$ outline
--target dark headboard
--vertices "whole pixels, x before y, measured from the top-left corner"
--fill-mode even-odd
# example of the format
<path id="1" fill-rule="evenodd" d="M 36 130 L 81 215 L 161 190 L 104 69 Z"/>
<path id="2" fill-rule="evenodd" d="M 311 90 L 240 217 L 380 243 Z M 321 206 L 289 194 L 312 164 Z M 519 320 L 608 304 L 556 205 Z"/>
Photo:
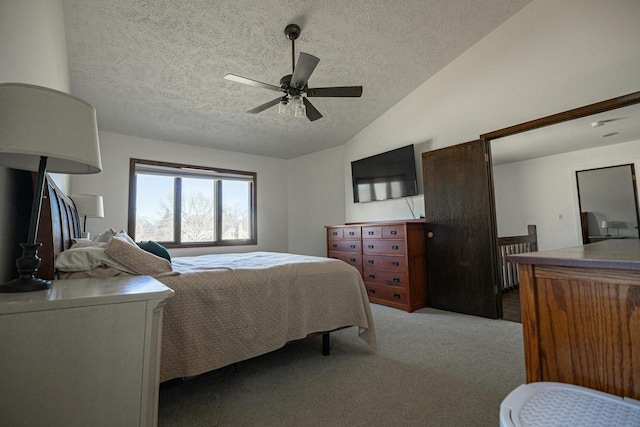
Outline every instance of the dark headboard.
<path id="1" fill-rule="evenodd" d="M 54 279 L 55 270 L 54 266 L 55 256 L 71 246 L 71 239 L 80 236 L 80 228 L 79 217 L 73 201 L 58 188 L 51 178 L 47 174 L 37 237 L 37 242 L 43 244 L 38 253 L 41 259 L 41 264 L 35 276 L 46 279 Z"/>

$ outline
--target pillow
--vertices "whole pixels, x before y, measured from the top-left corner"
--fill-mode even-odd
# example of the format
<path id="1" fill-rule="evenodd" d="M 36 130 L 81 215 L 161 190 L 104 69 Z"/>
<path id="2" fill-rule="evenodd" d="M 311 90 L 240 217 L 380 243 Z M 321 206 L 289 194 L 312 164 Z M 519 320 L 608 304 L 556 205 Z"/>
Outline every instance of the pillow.
<path id="1" fill-rule="evenodd" d="M 165 259 L 152 254 L 140 248 L 136 245 L 131 245 L 126 239 L 119 237 L 113 237 L 105 253 L 123 265 L 141 275 L 149 275 L 153 276 L 173 271 L 170 262 Z"/>
<path id="2" fill-rule="evenodd" d="M 79 279 L 90 278 L 97 279 L 115 277 L 130 277 L 134 274 L 129 273 L 110 267 L 101 266 L 94 269 L 86 271 L 69 272 L 63 271 L 57 271 L 56 276 L 57 279 Z"/>
<path id="3" fill-rule="evenodd" d="M 99 235 L 95 238 L 95 242 L 108 243 L 111 239 L 113 237 L 117 234 L 115 230 L 112 228 L 110 228 L 103 233 Z"/>
<path id="4" fill-rule="evenodd" d="M 137 246 L 136 242 L 123 230 L 122 230 L 114 236 L 112 237 L 116 237 L 121 239 L 125 241 L 131 245 L 136 246 Z"/>
<path id="5" fill-rule="evenodd" d="M 81 246 L 66 250 L 57 255 L 54 265 L 57 270 L 68 272 L 85 271 L 94 269 L 101 266 L 114 268 L 132 274 L 136 274 L 134 271 L 121 264 L 106 254 L 104 246 Z"/>
<path id="6" fill-rule="evenodd" d="M 71 248 L 90 247 L 106 247 L 106 243 L 95 242 L 89 239 L 79 238 L 72 238 L 71 241 L 72 241 Z"/>
<path id="7" fill-rule="evenodd" d="M 171 258 L 170 254 L 166 248 L 160 244 L 156 242 L 152 241 L 142 241 L 137 245 L 142 249 L 155 255 L 165 259 L 171 262 Z"/>

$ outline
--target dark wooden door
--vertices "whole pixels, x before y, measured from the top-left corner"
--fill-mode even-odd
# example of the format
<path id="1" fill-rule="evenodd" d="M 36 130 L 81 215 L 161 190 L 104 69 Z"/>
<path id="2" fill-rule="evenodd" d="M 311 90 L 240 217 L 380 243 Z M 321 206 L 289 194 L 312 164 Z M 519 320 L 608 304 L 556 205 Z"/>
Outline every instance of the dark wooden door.
<path id="1" fill-rule="evenodd" d="M 488 142 L 480 140 L 422 153 L 426 225 L 426 252 L 429 307 L 490 318 L 497 318 L 502 316 L 501 301 L 497 292 L 497 249 L 493 189 Z"/>

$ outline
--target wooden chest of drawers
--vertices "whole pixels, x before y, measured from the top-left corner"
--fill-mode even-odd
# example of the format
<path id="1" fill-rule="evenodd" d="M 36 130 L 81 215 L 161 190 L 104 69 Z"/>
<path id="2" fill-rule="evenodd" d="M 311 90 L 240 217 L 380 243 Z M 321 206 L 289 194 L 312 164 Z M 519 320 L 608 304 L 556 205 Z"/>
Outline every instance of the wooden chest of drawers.
<path id="1" fill-rule="evenodd" d="M 424 229 L 424 221 L 398 221 L 394 222 L 352 224 L 343 226 L 327 226 L 328 257 L 340 259 L 356 267 L 361 272 L 371 302 L 398 308 L 411 312 L 427 305 Z"/>
<path id="2" fill-rule="evenodd" d="M 327 227 L 328 257 L 342 260 L 357 268 L 362 275 L 362 262 L 361 227 L 357 226 L 337 226 L 335 227 Z"/>

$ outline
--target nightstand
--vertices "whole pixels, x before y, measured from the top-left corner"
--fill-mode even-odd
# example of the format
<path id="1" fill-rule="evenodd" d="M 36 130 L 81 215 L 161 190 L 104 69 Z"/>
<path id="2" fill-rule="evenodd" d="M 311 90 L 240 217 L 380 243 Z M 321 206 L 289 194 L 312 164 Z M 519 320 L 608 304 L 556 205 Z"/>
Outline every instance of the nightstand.
<path id="1" fill-rule="evenodd" d="M 166 300 L 174 295 L 173 291 L 151 277 L 136 276 L 124 278 L 53 280 L 51 290 L 24 293 L 0 294 L 0 418 L 3 424 L 14 426 L 153 426 L 157 424 L 158 386 L 163 309 Z"/>

